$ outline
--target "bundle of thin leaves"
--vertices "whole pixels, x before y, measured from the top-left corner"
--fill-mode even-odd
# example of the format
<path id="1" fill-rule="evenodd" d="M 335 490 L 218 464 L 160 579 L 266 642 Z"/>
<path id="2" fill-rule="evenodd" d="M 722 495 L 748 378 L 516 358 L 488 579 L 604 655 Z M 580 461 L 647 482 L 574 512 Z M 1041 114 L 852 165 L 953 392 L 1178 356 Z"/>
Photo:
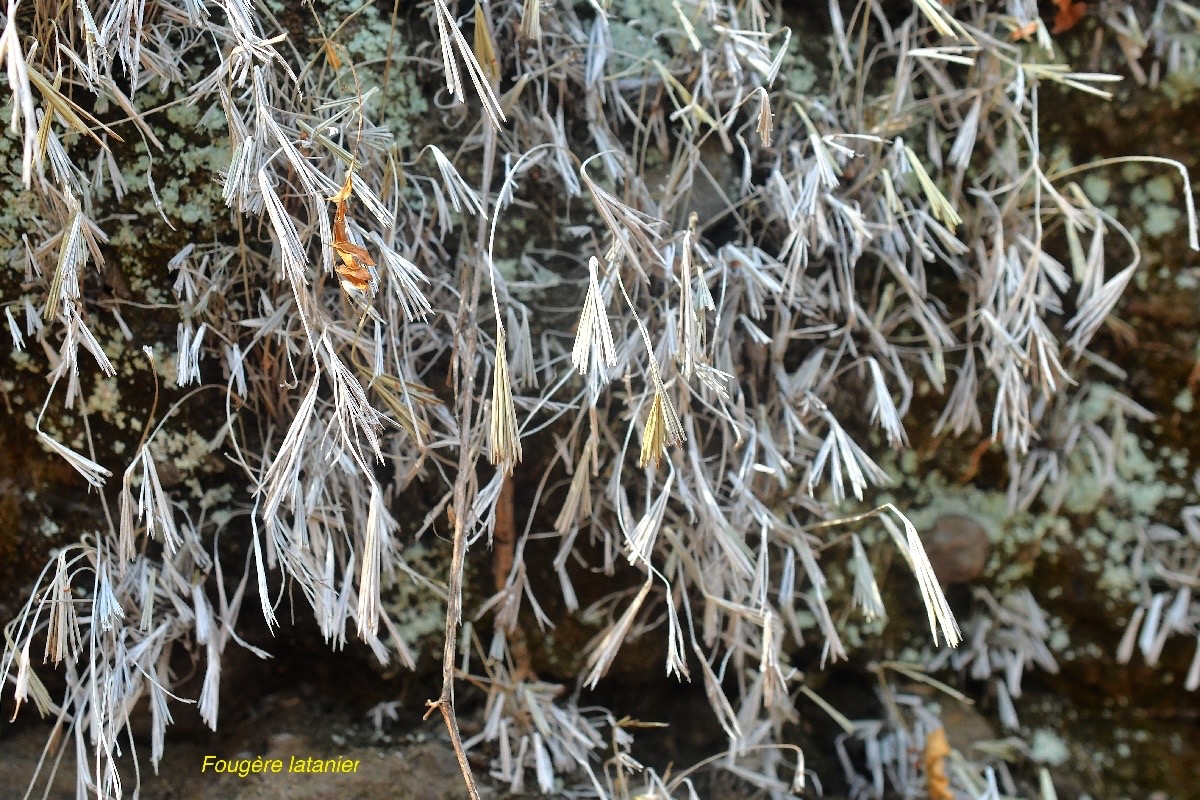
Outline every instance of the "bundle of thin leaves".
<path id="1" fill-rule="evenodd" d="M 478 796 L 465 749 L 490 746 L 494 778 L 513 789 L 579 786 L 580 797 L 686 796 L 693 772 L 662 776 L 635 761 L 621 713 L 581 705 L 634 635 L 663 637 L 666 674 L 702 682 L 729 743 L 719 765 L 779 798 L 798 794 L 809 775 L 785 733 L 797 691 L 816 697 L 799 670 L 848 657 L 836 602 L 877 621 L 886 615 L 875 573 L 880 551 L 898 552 L 915 577 L 930 629 L 922 644 L 958 646 L 962 635 L 902 503 L 871 502 L 890 481 L 882 456 L 910 446 L 906 423 L 918 390 L 943 399 L 939 417 L 916 422 L 958 435 L 986 428 L 1010 461 L 1015 505 L 1060 479 L 1043 433 L 1060 423 L 1086 373 L 1110 366 L 1088 349 L 1140 263 L 1135 237 L 1073 181 L 1085 168 L 1053 166 L 1039 146 L 1039 94 L 1047 84 L 1104 97 L 1114 76 L 1071 70 L 1032 0 L 900 3 L 831 1 L 820 13 L 831 34 L 812 74 L 782 8 L 759 0 L 656 3 L 428 0 L 406 14 L 365 3 L 9 1 L 0 37 L 27 212 L 11 261 L 29 288 L 3 305 L 15 348 L 41 343 L 50 380 L 36 434 L 87 481 L 107 523 L 56 554 L 6 635 L 1 674 L 20 702 L 57 717 L 78 753 L 78 796 L 122 796 L 117 759 L 134 704 L 149 700 L 156 766 L 177 699 L 171 652 L 181 642 L 204 667 L 199 712 L 216 730 L 222 661 L 248 597 L 273 627 L 284 601 L 307 607 L 334 648 L 356 635 L 380 658 L 415 665 L 415 645 L 381 598 L 394 584 L 417 580 L 445 610 L 441 693 L 429 706 L 443 715 L 472 796 Z M 211 224 L 201 235 L 180 224 L 167 266 L 122 303 L 87 292 L 129 237 L 113 242 L 123 195 L 145 192 L 138 214 L 174 226 L 188 218 L 154 163 L 184 113 L 222 165 L 212 193 L 191 198 Z M 82 387 L 117 370 L 155 377 L 155 402 L 126 447 L 118 492 L 89 429 L 73 445 L 53 415 L 97 415 Z M 524 628 L 553 625 L 538 596 L 554 591 L 567 613 L 600 620 L 573 693 L 537 679 Z M 196 491 L 163 480 L 165 453 L 185 408 L 217 402 L 223 417 L 201 444 L 238 474 L 237 491 Z M 895 765 L 846 766 L 865 796 L 882 796 L 885 771 L 910 788 L 901 745 L 937 730 L 921 703 L 905 699 L 874 728 L 848 722 L 847 736 L 899 755 Z M 1197 10 L 1177 1 L 1156 18 L 1152 39 L 1166 71 L 1192 63 Z M 461 742 L 453 704 L 457 678 L 466 676 L 489 692 L 482 732 Z M 449 518 L 454 549 L 443 575 L 421 575 L 407 548 Z M 136 341 L 124 319 L 142 309 L 171 317 L 175 342 Z M 493 560 L 495 595 L 463 600 L 467 560 Z M 1043 632 L 1026 604 L 1006 611 L 1034 661 Z M 575 584 L 589 571 L 611 577 L 611 591 L 586 609 Z M 419 484 L 440 498 L 412 518 L 396 516 L 400 498 Z M 550 582 L 525 557 L 529 543 L 556 541 Z M 1145 160 L 1184 182 L 1192 247 L 1197 226 L 1186 171 L 1173 161 Z M 41 684 L 39 655 L 66 675 L 66 694 L 54 699 Z M 853 597 L 834 592 L 821 560 L 853 571 Z M 246 541 L 244 564 L 223 563 L 222 535 Z M 1134 258 L 1117 269 L 1107 263 L 1110 238 L 1125 239 Z M 414 93 L 433 121 L 397 109 L 401 90 Z M 464 617 L 492 638 L 477 648 L 459 629 Z M 1051 255 L 1050 236 L 1066 237 L 1068 264 Z M 514 520 L 516 482 L 529 513 Z M 987 659 L 984 636 L 969 651 Z"/>

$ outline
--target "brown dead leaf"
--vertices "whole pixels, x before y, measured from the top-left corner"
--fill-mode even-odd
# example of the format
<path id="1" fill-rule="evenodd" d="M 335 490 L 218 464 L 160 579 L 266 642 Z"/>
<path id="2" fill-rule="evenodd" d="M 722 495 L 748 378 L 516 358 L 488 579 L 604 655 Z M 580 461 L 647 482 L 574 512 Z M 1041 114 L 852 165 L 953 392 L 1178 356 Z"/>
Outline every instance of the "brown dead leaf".
<path id="1" fill-rule="evenodd" d="M 1037 22 L 1036 20 L 1013 30 L 1010 37 L 1013 42 L 1025 40 L 1034 35 L 1037 29 Z"/>
<path id="2" fill-rule="evenodd" d="M 330 200 L 336 204 L 333 228 L 333 247 L 343 263 L 335 268 L 343 283 L 349 285 L 360 291 L 367 291 L 371 282 L 371 274 L 368 267 L 374 267 L 375 263 L 367 251 L 349 240 L 346 228 L 346 210 L 352 191 L 353 172 L 348 169 L 344 185 Z"/>
<path id="3" fill-rule="evenodd" d="M 951 750 L 947 740 L 944 728 L 938 728 L 927 735 L 923 755 L 923 759 L 927 782 L 929 800 L 954 800 L 954 794 L 950 789 L 948 777 L 945 772 L 945 761 Z"/>
<path id="4" fill-rule="evenodd" d="M 1056 35 L 1067 31 L 1074 27 L 1085 15 L 1087 6 L 1085 2 L 1074 2 L 1074 0 L 1054 0 L 1056 11 L 1054 24 L 1051 32 Z"/>
<path id="5" fill-rule="evenodd" d="M 325 57 L 330 66 L 335 72 L 340 69 L 341 61 L 336 51 L 336 45 L 327 38 L 324 42 L 323 48 Z"/>

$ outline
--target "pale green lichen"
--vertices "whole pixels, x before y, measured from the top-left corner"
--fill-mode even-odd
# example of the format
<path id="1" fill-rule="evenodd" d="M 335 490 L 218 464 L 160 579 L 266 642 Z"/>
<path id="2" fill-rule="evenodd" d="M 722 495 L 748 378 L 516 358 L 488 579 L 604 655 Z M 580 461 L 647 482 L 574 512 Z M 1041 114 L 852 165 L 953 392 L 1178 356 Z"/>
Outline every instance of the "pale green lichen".
<path id="1" fill-rule="evenodd" d="M 234 487 L 228 483 L 218 487 L 204 490 L 200 497 L 198 505 L 202 509 L 216 508 L 228 503 L 234 496 Z"/>
<path id="2" fill-rule="evenodd" d="M 1158 237 L 1163 236 L 1178 230 L 1182 219 L 1182 212 L 1176 207 L 1153 202 L 1146 207 L 1146 216 L 1143 229 L 1147 235 Z"/>
<path id="3" fill-rule="evenodd" d="M 1132 161 L 1123 164 L 1121 168 L 1121 175 L 1125 182 L 1129 184 L 1138 184 L 1149 174 L 1149 170 L 1145 164 L 1136 161 Z"/>
<path id="4" fill-rule="evenodd" d="M 635 0 L 610 10 L 605 14 L 612 45 L 611 57 L 614 61 L 609 73 L 631 77 L 641 74 L 655 74 L 654 61 L 664 66 L 671 59 L 668 50 L 672 46 L 689 47 L 685 34 L 669 3 L 652 2 L 646 3 Z M 697 37 L 709 38 L 712 30 L 701 20 L 697 20 L 700 24 L 694 27 Z"/>
<path id="5" fill-rule="evenodd" d="M 331 49 L 339 63 L 338 78 L 345 83 L 348 92 L 369 96 L 366 106 L 367 112 L 388 128 L 397 146 L 407 149 L 415 140 L 415 128 L 429 109 L 428 102 L 415 81 L 414 71 L 405 64 L 410 55 L 405 40 L 410 35 L 403 23 L 394 26 L 389 13 L 384 8 L 356 1 L 339 0 L 323 5 L 321 16 L 326 35 L 332 36 Z M 289 4 L 272 2 L 277 14 L 285 11 Z M 322 65 L 328 69 L 331 65 L 327 55 L 322 55 Z M 304 14 L 311 14 L 306 7 Z"/>
<path id="6" fill-rule="evenodd" d="M 1083 180 L 1083 189 L 1091 201 L 1097 205 L 1102 206 L 1107 203 L 1110 197 L 1112 189 L 1112 185 L 1110 180 L 1102 175 L 1094 173 L 1089 173 Z"/>
<path id="7" fill-rule="evenodd" d="M 93 390 L 86 403 L 87 412 L 91 414 L 99 414 L 105 419 L 111 421 L 117 415 L 121 413 L 119 404 L 121 399 L 121 392 L 117 379 L 113 377 L 98 377 L 94 383 Z"/>
<path id="8" fill-rule="evenodd" d="M 435 577 L 445 573 L 445 552 L 429 548 L 424 542 L 414 542 L 404 547 L 402 551 L 403 560 L 411 572 L 398 571 L 395 580 L 384 587 L 385 608 L 406 642 L 417 643 L 440 632 L 444 623 L 445 605 L 442 594 L 445 590 L 432 583 Z"/>
<path id="9" fill-rule="evenodd" d="M 9 131 L 0 136 L 0 185 L 5 201 L 0 208 L 0 247 L 13 248 L 20 246 L 22 235 L 37 229 L 36 222 L 42 214 L 35 193 L 24 189 L 21 180 L 21 144 L 19 139 Z M 8 97 L 0 107 L 0 119 L 12 119 L 11 101 Z"/>
<path id="10" fill-rule="evenodd" d="M 1071 755 L 1067 745 L 1058 733 L 1046 728 L 1038 728 L 1033 735 L 1030 750 L 1030 757 L 1036 762 L 1052 766 L 1059 766 L 1066 762 Z"/>
<path id="11" fill-rule="evenodd" d="M 40 366 L 34 362 L 27 351 L 20 351 L 11 353 L 10 359 L 17 370 L 35 373 L 40 371 Z"/>
<path id="12" fill-rule="evenodd" d="M 1145 188 L 1147 196 L 1152 200 L 1162 203 L 1173 203 L 1177 200 L 1176 195 L 1176 180 L 1175 176 L 1160 175 L 1153 178 L 1146 183 Z"/>
<path id="13" fill-rule="evenodd" d="M 169 431 L 163 431 L 151 440 L 150 449 L 156 460 L 162 461 L 169 460 L 180 472 L 189 472 L 202 466 L 212 451 L 208 442 L 195 431 L 191 430 L 184 433 Z"/>

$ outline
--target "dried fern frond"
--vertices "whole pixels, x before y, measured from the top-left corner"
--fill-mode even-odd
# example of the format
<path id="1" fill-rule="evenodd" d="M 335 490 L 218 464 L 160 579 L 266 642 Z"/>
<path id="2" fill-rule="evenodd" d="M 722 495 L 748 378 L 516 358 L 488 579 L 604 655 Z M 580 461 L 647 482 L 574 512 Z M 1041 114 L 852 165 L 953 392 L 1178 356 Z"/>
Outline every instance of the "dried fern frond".
<path id="1" fill-rule="evenodd" d="M 488 442 L 489 458 L 492 464 L 502 465 L 511 474 L 513 468 L 522 458 L 521 439 L 512 394 L 512 386 L 509 374 L 505 329 L 502 325 L 498 327 L 493 375 Z"/>

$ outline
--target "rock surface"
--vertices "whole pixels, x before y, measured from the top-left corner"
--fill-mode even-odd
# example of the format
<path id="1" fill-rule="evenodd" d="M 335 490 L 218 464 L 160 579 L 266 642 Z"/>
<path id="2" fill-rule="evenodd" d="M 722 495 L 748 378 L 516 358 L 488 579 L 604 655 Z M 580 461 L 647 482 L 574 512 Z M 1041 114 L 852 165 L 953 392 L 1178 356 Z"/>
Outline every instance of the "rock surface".
<path id="1" fill-rule="evenodd" d="M 970 517 L 959 514 L 947 514 L 938 518 L 928 532 L 921 536 L 934 571 L 943 585 L 970 583 L 983 575 L 991 550 L 991 546 L 986 529 Z"/>

